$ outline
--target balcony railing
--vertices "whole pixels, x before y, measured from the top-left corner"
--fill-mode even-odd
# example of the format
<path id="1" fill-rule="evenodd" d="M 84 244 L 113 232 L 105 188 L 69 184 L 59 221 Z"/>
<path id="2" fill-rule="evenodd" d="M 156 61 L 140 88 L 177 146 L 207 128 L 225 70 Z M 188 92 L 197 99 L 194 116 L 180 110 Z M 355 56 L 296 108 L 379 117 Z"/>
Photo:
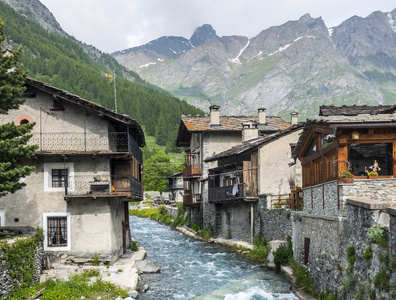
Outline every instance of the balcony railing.
<path id="1" fill-rule="evenodd" d="M 118 195 L 133 196 L 142 197 L 141 182 L 135 178 L 131 176 L 123 175 L 115 175 L 103 174 L 101 175 L 79 175 L 69 176 L 68 181 L 68 185 L 65 189 L 65 194 L 69 196 L 82 196 L 111 195 Z"/>
<path id="2" fill-rule="evenodd" d="M 234 185 L 221 187 L 213 188 L 209 188 L 208 194 L 209 196 L 209 200 L 208 200 L 210 203 L 221 202 L 237 200 L 246 197 L 246 192 L 244 184 L 238 184 L 238 188 L 237 193 L 233 194 Z"/>
<path id="3" fill-rule="evenodd" d="M 201 174 L 201 165 L 199 164 L 193 164 L 186 166 L 184 170 L 183 171 L 183 177 L 193 177 L 200 176 Z"/>
<path id="4" fill-rule="evenodd" d="M 131 152 L 140 161 L 142 161 L 141 151 L 135 140 L 126 132 L 95 133 L 73 132 L 48 132 L 44 133 L 34 133 L 28 144 L 32 145 L 34 144 L 39 146 L 38 151 L 94 151 Z"/>
<path id="5" fill-rule="evenodd" d="M 168 189 L 172 190 L 173 189 L 183 189 L 184 187 L 183 183 L 175 183 L 171 184 L 168 184 Z"/>
<path id="6" fill-rule="evenodd" d="M 183 197 L 183 205 L 185 206 L 189 206 L 200 205 L 202 201 L 201 194 L 185 194 Z"/>

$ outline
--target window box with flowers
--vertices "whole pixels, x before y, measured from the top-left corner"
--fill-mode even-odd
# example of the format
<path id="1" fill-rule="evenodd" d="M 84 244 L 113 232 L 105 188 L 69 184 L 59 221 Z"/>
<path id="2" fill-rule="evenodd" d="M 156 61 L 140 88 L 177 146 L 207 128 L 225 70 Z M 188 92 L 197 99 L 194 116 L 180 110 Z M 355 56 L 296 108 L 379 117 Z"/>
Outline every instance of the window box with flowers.
<path id="1" fill-rule="evenodd" d="M 349 167 L 348 170 L 341 170 L 339 173 L 339 179 L 344 183 L 353 183 L 355 175 L 354 175 L 350 172 L 351 170 Z"/>

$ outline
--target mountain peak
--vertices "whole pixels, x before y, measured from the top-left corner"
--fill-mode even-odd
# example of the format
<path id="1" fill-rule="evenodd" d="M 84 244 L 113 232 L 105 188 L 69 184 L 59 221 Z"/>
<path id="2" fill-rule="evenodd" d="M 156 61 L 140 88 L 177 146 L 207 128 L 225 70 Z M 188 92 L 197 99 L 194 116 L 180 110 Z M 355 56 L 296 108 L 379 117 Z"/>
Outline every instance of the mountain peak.
<path id="1" fill-rule="evenodd" d="M 217 40 L 219 38 L 216 34 L 216 32 L 210 24 L 204 24 L 196 29 L 190 39 L 191 44 L 195 47 L 199 46 L 203 44 Z"/>

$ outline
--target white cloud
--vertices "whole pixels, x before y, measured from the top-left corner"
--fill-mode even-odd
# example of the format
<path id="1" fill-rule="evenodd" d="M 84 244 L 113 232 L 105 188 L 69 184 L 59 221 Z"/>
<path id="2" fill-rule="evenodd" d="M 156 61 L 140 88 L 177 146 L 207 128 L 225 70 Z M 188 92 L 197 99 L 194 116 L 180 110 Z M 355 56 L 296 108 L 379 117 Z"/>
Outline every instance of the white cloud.
<path id="1" fill-rule="evenodd" d="M 91 44 L 106 52 L 112 52 L 144 44 L 154 39 L 167 35 L 182 36 L 188 39 L 197 27 L 203 24 L 211 24 L 219 36 L 230 35 L 240 35 L 252 37 L 271 26 L 278 26 L 290 20 L 296 20 L 308 12 L 314 18 L 322 17 L 326 24 L 330 27 L 338 25 L 343 21 L 354 15 L 365 17 L 372 12 L 378 10 L 385 12 L 391 11 L 396 8 L 396 2 L 388 0 L 324 0 L 320 1 L 314 0 L 283 0 L 273 1 L 251 0 L 166 0 L 106 0 L 70 0 L 66 1 L 52 0 L 41 0 L 42 3 L 48 7 L 65 31 L 86 43 Z"/>

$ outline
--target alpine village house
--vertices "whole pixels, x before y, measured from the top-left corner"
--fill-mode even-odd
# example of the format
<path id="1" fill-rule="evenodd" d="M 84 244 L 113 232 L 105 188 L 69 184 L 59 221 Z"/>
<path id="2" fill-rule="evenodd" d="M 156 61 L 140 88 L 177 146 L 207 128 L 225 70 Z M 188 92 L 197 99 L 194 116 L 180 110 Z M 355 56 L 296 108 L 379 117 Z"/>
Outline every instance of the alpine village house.
<path id="1" fill-rule="evenodd" d="M 219 112 L 220 106 L 214 105 L 210 107 L 210 116 L 182 116 L 177 139 L 177 145 L 187 147 L 186 154 L 185 168 L 183 172 L 184 186 L 184 194 L 183 201 L 184 205 L 190 207 L 191 215 L 191 223 L 200 224 L 201 227 L 212 226 L 216 236 L 232 238 L 248 242 L 252 242 L 253 235 L 259 235 L 263 230 L 259 219 L 265 219 L 264 213 L 259 214 L 258 210 L 267 211 L 268 205 L 262 201 L 268 201 L 272 206 L 272 200 L 279 204 L 279 194 L 286 194 L 290 193 L 289 177 L 301 181 L 297 166 L 288 167 L 292 161 L 292 153 L 302 128 L 302 124 L 297 124 L 297 114 L 292 112 L 292 124 L 285 121 L 278 117 L 266 116 L 265 108 L 258 108 L 258 116 L 220 116 Z M 278 238 L 286 238 L 287 234 L 283 231 Z M 259 194 L 265 194 L 264 199 L 259 201 Z M 264 168 L 269 168 L 270 176 Z"/>
<path id="2" fill-rule="evenodd" d="M 307 266 L 317 291 L 324 291 L 328 289 L 341 292 L 342 299 L 352 299 L 355 286 L 348 289 L 343 284 L 352 276 L 359 285 L 367 283 L 369 278 L 374 279 L 381 272 L 378 264 L 381 260 L 380 256 L 389 255 L 396 257 L 396 105 L 380 106 L 357 105 L 336 107 L 332 105 L 320 107 L 319 116 L 307 120 L 297 145 L 296 154 L 302 166 L 303 210 L 292 216 L 293 224 L 293 248 L 295 260 L 299 263 Z M 389 249 L 377 246 L 368 235 L 369 228 L 377 227 L 389 232 Z M 388 279 L 388 284 L 396 285 L 396 274 L 392 269 Z M 372 250 L 372 258 L 363 259 L 363 253 L 368 249 Z M 355 260 L 348 260 L 347 249 L 353 249 Z M 386 291 L 381 291 L 385 299 L 392 299 L 386 297 Z M 368 287 L 376 286 L 368 283 Z"/>
<path id="3" fill-rule="evenodd" d="M 49 254 L 57 254 L 64 253 L 78 257 L 91 257 L 96 253 L 107 260 L 113 260 L 126 251 L 130 241 L 128 203 L 132 199 L 141 199 L 143 194 L 142 177 L 142 154 L 140 147 L 145 146 L 145 137 L 139 124 L 128 116 L 117 113 L 65 91 L 28 77 L 25 82 L 27 89 L 22 96 L 27 101 L 16 110 L 12 110 L 6 115 L 0 115 L 1 123 L 14 122 L 18 125 L 28 122 L 36 122 L 29 143 L 39 146 L 32 158 L 24 162 L 35 167 L 31 175 L 22 179 L 27 184 L 23 189 L 0 198 L 0 214 L 3 226 L 22 226 L 43 227 L 45 236 L 44 249 Z"/>

